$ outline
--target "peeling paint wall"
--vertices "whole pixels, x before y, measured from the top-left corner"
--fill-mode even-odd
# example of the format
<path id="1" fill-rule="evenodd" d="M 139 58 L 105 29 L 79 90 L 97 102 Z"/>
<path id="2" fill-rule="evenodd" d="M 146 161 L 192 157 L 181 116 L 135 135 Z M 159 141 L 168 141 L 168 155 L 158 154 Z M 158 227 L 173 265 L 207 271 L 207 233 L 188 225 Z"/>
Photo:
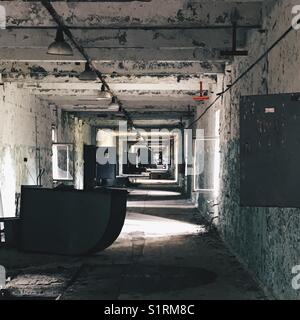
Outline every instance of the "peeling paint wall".
<path id="1" fill-rule="evenodd" d="M 213 187 L 214 189 L 210 191 L 194 191 L 194 176 L 192 179 L 192 200 L 198 204 L 198 208 L 200 212 L 205 214 L 209 221 L 214 221 L 215 222 L 218 217 L 218 208 L 217 204 L 218 202 L 219 186 L 217 182 L 219 175 L 219 159 L 220 151 L 219 144 L 220 124 L 218 120 L 218 114 L 223 107 L 220 99 L 213 106 L 194 126 L 194 129 L 203 130 L 197 133 L 205 139 L 217 139 L 209 142 L 208 141 L 203 143 L 204 160 L 203 177 L 203 187 Z M 224 78 L 224 74 L 217 74 L 217 82 L 204 88 L 209 90 L 208 91 L 210 99 L 206 102 L 199 102 L 196 108 L 196 118 L 202 115 L 205 110 L 217 97 L 217 93 L 223 91 Z M 193 147 L 193 153 L 195 157 L 195 144 Z M 196 137 L 196 132 L 194 132 L 194 137 Z M 198 152 L 202 152 L 202 150 L 198 150 Z M 215 157 L 211 157 L 213 153 Z"/>
<path id="2" fill-rule="evenodd" d="M 200 1 L 166 0 L 162 6 L 160 0 L 153 0 L 151 1 L 132 1 L 124 4 L 122 1 L 102 2 L 95 3 L 82 1 L 76 2 L 57 1 L 53 3 L 54 8 L 60 13 L 68 25 L 97 26 L 112 26 L 146 24 L 153 25 L 157 23 L 161 25 L 183 24 L 188 22 L 200 25 L 204 25 L 209 22 L 212 25 L 223 25 L 227 23 L 231 23 L 231 15 L 233 5 L 230 1 Z M 29 25 L 56 25 L 45 9 L 38 1 L 28 1 L 25 3 L 19 0 L 14 2 L 13 6 L 10 5 L 10 1 L 2 1 L 2 5 L 7 9 L 7 25 L 17 23 L 24 26 Z M 257 11 L 259 3 L 253 2 L 240 1 L 239 6 L 239 17 L 242 25 L 256 24 L 261 14 Z M 250 13 L 249 16 L 244 13 Z"/>
<path id="3" fill-rule="evenodd" d="M 300 31 L 292 31 L 279 45 L 236 86 L 224 97 L 221 118 L 221 193 L 219 199 L 219 218 L 218 227 L 222 236 L 264 286 L 277 298 L 286 299 L 300 299 L 300 292 L 293 289 L 291 283 L 293 277 L 292 272 L 292 266 L 300 264 L 300 210 L 283 208 L 240 208 L 239 203 L 239 99 L 241 95 L 296 92 L 300 91 L 299 57 L 300 49 Z M 297 2 L 289 0 L 269 2 L 265 5 L 264 22 L 265 34 L 257 31 L 251 31 L 248 41 L 249 56 L 234 59 L 231 73 L 227 73 L 227 83 L 239 75 L 282 34 L 290 27 L 292 18 L 291 7 Z"/>
<path id="4" fill-rule="evenodd" d="M 45 169 L 45 174 L 43 175 L 42 182 L 44 186 L 52 186 L 51 141 L 51 112 L 49 107 L 23 89 L 18 87 L 18 85 L 13 83 L 6 83 L 0 86 L 0 190 L 2 198 L 4 215 L 6 217 L 15 216 L 16 208 L 15 203 L 16 193 L 20 193 L 20 185 L 35 185 L 37 182 L 38 169 L 37 148 L 40 148 L 40 157 L 41 169 Z"/>
<path id="5" fill-rule="evenodd" d="M 90 126 L 79 119 L 66 113 L 62 112 L 54 106 L 51 106 L 30 94 L 28 90 L 22 88 L 22 84 L 6 82 L 3 86 L 0 86 L 0 188 L 3 210 L 3 216 L 8 217 L 15 216 L 16 212 L 16 194 L 19 194 L 21 190 L 21 185 L 36 185 L 39 167 L 39 157 L 40 159 L 40 169 L 46 169 L 42 177 L 42 185 L 46 187 L 52 187 L 52 146 L 51 127 L 54 123 L 58 130 L 58 142 L 74 143 L 74 167 L 75 171 L 74 184 L 76 189 L 83 189 L 83 144 L 91 144 L 92 131 Z"/>
<path id="6" fill-rule="evenodd" d="M 74 172 L 75 174 L 74 185 L 76 189 L 83 189 L 84 177 L 84 163 L 83 152 L 84 144 L 88 145 L 92 144 L 92 127 L 81 119 L 73 116 L 65 112 L 59 114 L 61 119 L 60 124 L 60 142 L 69 143 L 73 143 L 74 147 Z"/>

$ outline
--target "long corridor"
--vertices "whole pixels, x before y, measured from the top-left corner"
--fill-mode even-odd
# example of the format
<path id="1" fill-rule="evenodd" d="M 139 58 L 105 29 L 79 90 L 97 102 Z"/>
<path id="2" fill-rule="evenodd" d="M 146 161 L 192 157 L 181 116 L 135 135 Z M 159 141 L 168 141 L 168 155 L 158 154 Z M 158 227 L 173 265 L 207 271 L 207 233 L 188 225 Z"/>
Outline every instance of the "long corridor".
<path id="1" fill-rule="evenodd" d="M 224 245 L 215 231 L 207 225 L 192 202 L 186 199 L 175 189 L 155 188 L 149 189 L 131 189 L 129 196 L 126 222 L 119 238 L 111 247 L 98 254 L 79 258 L 58 256 L 22 254 L 15 251 L 0 250 L 0 259 L 7 267 L 10 278 L 7 288 L 15 297 L 46 299 L 170 299 L 178 300 L 193 299 L 266 299 L 256 283 Z"/>

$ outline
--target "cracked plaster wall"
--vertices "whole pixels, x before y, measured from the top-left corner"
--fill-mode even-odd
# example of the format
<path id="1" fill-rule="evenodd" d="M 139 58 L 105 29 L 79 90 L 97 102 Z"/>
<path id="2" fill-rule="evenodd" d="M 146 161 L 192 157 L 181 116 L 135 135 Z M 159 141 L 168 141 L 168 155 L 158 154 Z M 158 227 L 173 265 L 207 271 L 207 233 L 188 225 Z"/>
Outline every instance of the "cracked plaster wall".
<path id="1" fill-rule="evenodd" d="M 95 141 L 92 142 L 92 134 L 93 128 L 82 120 L 65 112 L 59 112 L 60 121 L 59 134 L 60 138 L 60 142 L 71 143 L 74 145 L 74 185 L 76 189 L 83 189 L 84 177 L 84 165 L 83 152 L 84 144 L 90 145 L 91 144 L 95 144 Z"/>
<path id="2" fill-rule="evenodd" d="M 291 270 L 294 265 L 300 264 L 300 210 L 284 208 L 243 208 L 239 206 L 239 97 L 243 95 L 300 92 L 299 58 L 300 50 L 300 31 L 292 31 L 279 45 L 236 86 L 224 97 L 221 116 L 221 193 L 218 200 L 219 204 L 219 218 L 217 226 L 222 236 L 225 240 L 269 292 L 277 298 L 286 299 L 300 299 L 300 292 L 293 289 L 291 283 L 293 276 Z M 295 1 L 280 0 L 266 5 L 264 17 L 264 27 L 267 31 L 263 33 L 252 31 L 248 39 L 249 56 L 235 59 L 232 65 L 232 72 L 227 74 L 226 81 L 230 84 L 230 78 L 234 79 L 246 69 L 248 65 L 260 55 L 285 31 L 289 28 L 291 21 L 291 8 Z"/>
<path id="3" fill-rule="evenodd" d="M 3 216 L 8 217 L 15 216 L 16 208 L 15 203 L 16 193 L 20 193 L 20 189 L 21 185 L 34 185 L 37 183 L 38 167 L 38 163 L 36 155 L 36 147 L 40 148 L 40 154 L 41 168 L 46 170 L 42 180 L 43 185 L 48 186 L 52 185 L 51 141 L 51 111 L 47 104 L 43 103 L 23 89 L 18 87 L 17 83 L 6 83 L 0 87 L 0 189 L 3 205 Z"/>

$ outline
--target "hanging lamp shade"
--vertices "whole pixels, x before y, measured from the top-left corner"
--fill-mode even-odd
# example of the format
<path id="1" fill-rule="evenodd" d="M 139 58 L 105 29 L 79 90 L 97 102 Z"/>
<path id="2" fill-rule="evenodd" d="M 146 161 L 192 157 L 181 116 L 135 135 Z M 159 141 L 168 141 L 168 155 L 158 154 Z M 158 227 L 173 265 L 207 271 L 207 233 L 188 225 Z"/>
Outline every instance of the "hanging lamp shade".
<path id="1" fill-rule="evenodd" d="M 71 46 L 64 40 L 64 36 L 63 31 L 60 27 L 59 29 L 58 27 L 55 40 L 53 43 L 52 42 L 48 48 L 47 54 L 56 55 L 69 55 L 67 56 L 73 55 L 73 50 Z"/>
<path id="2" fill-rule="evenodd" d="M 85 69 L 79 76 L 79 80 L 84 81 L 94 81 L 98 79 L 96 72 L 91 69 L 89 64 L 87 61 L 85 65 Z"/>

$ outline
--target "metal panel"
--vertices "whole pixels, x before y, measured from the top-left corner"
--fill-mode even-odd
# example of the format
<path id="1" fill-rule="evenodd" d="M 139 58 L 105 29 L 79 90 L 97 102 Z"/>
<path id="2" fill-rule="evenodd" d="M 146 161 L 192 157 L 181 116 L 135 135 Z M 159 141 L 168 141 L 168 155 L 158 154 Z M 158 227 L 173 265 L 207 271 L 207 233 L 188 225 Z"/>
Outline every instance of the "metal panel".
<path id="1" fill-rule="evenodd" d="M 240 204 L 244 206 L 267 207 L 300 207 L 300 198 L 299 194 L 300 178 L 300 93 L 295 94 L 288 94 L 249 96 L 242 97 L 240 103 Z"/>
<path id="2" fill-rule="evenodd" d="M 86 190 L 93 189 L 96 185 L 96 146 L 84 145 L 84 189 Z"/>
<path id="3" fill-rule="evenodd" d="M 50 253 L 68 255 L 82 255 L 97 252 L 106 248 L 114 242 L 120 234 L 125 220 L 126 210 L 127 191 L 118 189 L 107 189 L 101 188 L 87 191 L 70 189 L 50 189 L 27 186 L 22 186 L 19 249 L 30 252 Z"/>

